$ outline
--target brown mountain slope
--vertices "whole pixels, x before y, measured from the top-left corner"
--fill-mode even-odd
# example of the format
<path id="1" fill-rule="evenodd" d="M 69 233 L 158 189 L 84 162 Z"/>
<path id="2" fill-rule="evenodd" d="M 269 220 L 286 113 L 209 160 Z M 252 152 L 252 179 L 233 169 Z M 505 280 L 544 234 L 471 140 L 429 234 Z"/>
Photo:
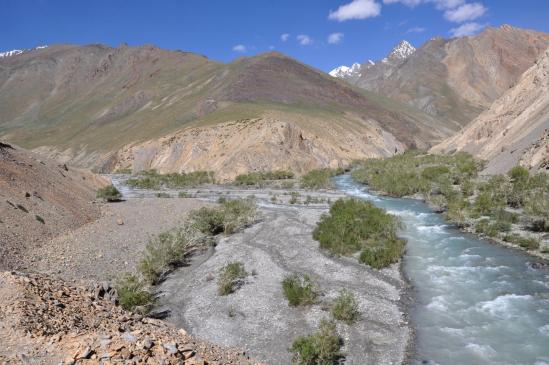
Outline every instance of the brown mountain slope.
<path id="1" fill-rule="evenodd" d="M 387 155 L 406 146 L 427 147 L 451 135 L 458 126 L 441 124 L 433 118 L 415 109 L 351 86 L 279 53 L 268 53 L 253 57 L 240 59 L 226 65 L 189 53 L 165 51 L 151 46 L 114 48 L 92 45 L 88 46 L 56 46 L 32 51 L 0 60 L 0 135 L 25 147 L 35 149 L 84 166 L 110 167 L 121 163 L 116 159 L 138 143 L 153 143 L 162 137 L 185 130 L 229 122 L 260 119 L 272 123 L 279 122 L 299 125 L 304 132 L 317 136 L 330 146 L 315 152 L 333 151 L 317 158 L 315 164 L 309 161 L 300 166 L 324 165 L 326 161 L 343 161 L 349 158 Z M 371 140 L 377 141 L 351 153 L 345 152 L 345 136 L 350 134 L 366 143 Z M 191 150 L 204 149 L 204 140 L 188 139 L 185 147 Z M 265 143 L 280 142 L 277 136 L 265 132 Z M 178 150 L 172 150 L 169 161 L 185 159 Z M 180 170 L 182 166 L 167 163 L 165 170 Z M 221 139 L 215 138 L 206 145 L 221 145 Z M 265 169 L 275 165 L 275 159 L 267 159 Z M 328 131 L 342 130 L 339 136 L 332 137 Z M 299 158 L 297 152 L 286 155 L 286 159 Z M 252 163 L 241 160 L 242 165 L 252 169 Z M 227 155 L 237 155 L 234 150 L 226 150 Z M 254 152 L 251 146 L 248 152 L 253 157 Z M 270 126 L 262 122 L 266 132 Z M 250 147 L 254 140 L 246 140 Z M 255 138 L 252 132 L 246 138 Z"/>
<path id="2" fill-rule="evenodd" d="M 516 28 L 506 25 L 497 28 L 488 28 L 476 36 L 450 39 L 435 38 L 429 41 L 405 60 L 396 64 L 378 63 L 364 71 L 358 80 L 351 81 L 358 86 L 374 91 L 416 107 L 436 117 L 466 125 L 482 111 L 489 107 L 491 103 L 516 83 L 522 73 L 532 66 L 549 44 L 549 34 Z"/>
<path id="3" fill-rule="evenodd" d="M 505 172 L 515 165 L 519 164 L 529 168 L 549 170 L 549 50 L 546 51 L 534 66 L 527 70 L 516 85 L 493 103 L 491 107 L 480 115 L 459 133 L 433 148 L 432 152 L 450 152 L 458 150 L 469 152 L 480 158 L 488 160 L 486 172 L 491 173 Z"/>
<path id="4" fill-rule="evenodd" d="M 99 208 L 90 202 L 94 199 L 97 187 L 104 185 L 105 181 L 93 174 L 59 165 L 55 162 L 41 158 L 30 152 L 4 144 L 0 144 L 0 270 L 17 268 L 20 256 L 50 238 L 77 227 L 97 218 L 100 213 Z"/>

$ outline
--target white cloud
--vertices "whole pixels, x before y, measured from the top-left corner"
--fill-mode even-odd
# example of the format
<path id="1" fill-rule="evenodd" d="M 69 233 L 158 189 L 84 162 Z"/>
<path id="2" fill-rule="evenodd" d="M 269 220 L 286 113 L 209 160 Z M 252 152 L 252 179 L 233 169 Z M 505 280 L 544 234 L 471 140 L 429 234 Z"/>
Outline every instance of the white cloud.
<path id="1" fill-rule="evenodd" d="M 286 42 L 289 39 L 290 35 L 289 33 L 285 33 L 281 35 L 280 38 L 282 42 Z"/>
<path id="2" fill-rule="evenodd" d="M 480 3 L 470 3 L 468 4 L 464 4 L 456 8 L 445 11 L 444 16 L 448 21 L 459 23 L 473 20 L 481 16 L 485 13 L 487 9 Z"/>
<path id="3" fill-rule="evenodd" d="M 246 46 L 245 46 L 241 44 L 237 44 L 239 45 L 235 45 L 232 49 L 234 52 L 245 53 L 247 50 Z"/>
<path id="4" fill-rule="evenodd" d="M 328 43 L 331 44 L 336 44 L 340 43 L 343 39 L 344 38 L 344 34 L 339 32 L 335 33 L 333 33 L 328 35 L 327 40 Z"/>
<path id="5" fill-rule="evenodd" d="M 313 39 L 307 35 L 301 34 L 296 37 L 300 45 L 310 45 L 313 43 Z"/>
<path id="6" fill-rule="evenodd" d="M 460 37 L 472 35 L 478 32 L 484 28 L 484 25 L 479 24 L 474 22 L 469 22 L 471 23 L 465 23 L 456 28 L 452 28 L 450 31 L 453 37 Z"/>
<path id="7" fill-rule="evenodd" d="M 438 10 L 439 9 L 444 10 L 449 9 L 453 9 L 465 3 L 465 0 L 430 0 L 430 1 L 434 2 Z"/>
<path id="8" fill-rule="evenodd" d="M 388 4 L 401 3 L 409 7 L 413 7 L 412 8 L 424 2 L 424 0 L 383 0 L 383 2 L 384 4 Z"/>
<path id="9" fill-rule="evenodd" d="M 421 33 L 427 30 L 426 29 L 425 27 L 413 27 L 409 29 L 408 29 L 406 33 Z"/>
<path id="10" fill-rule="evenodd" d="M 381 5 L 374 0 L 354 0 L 347 4 L 341 6 L 335 11 L 330 11 L 329 16 L 329 20 L 335 20 L 341 22 L 353 19 L 364 19 L 380 15 L 381 11 Z"/>

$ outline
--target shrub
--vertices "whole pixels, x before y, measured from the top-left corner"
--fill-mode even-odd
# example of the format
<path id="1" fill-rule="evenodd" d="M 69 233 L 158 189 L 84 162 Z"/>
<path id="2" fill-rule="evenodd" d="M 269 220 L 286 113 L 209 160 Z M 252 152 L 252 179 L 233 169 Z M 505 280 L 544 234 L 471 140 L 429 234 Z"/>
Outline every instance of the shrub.
<path id="1" fill-rule="evenodd" d="M 317 295 L 313 284 L 311 280 L 307 275 L 292 274 L 285 277 L 282 283 L 283 294 L 288 301 L 290 306 L 299 306 L 314 304 Z"/>
<path id="2" fill-rule="evenodd" d="M 138 268 L 145 279 L 149 284 L 154 284 L 175 266 L 185 261 L 186 258 L 192 249 L 205 243 L 203 237 L 190 226 L 186 225 L 179 229 L 162 233 L 152 237 L 147 244 L 144 251 L 143 256 L 138 265 Z"/>
<path id="3" fill-rule="evenodd" d="M 121 200 L 122 196 L 122 195 L 115 186 L 111 185 L 98 189 L 96 197 L 100 199 L 102 199 L 107 202 L 116 202 Z"/>
<path id="4" fill-rule="evenodd" d="M 369 247 L 365 247 L 362 251 L 359 258 L 360 262 L 368 265 L 376 269 L 380 269 L 397 262 L 402 256 L 404 252 L 405 242 L 402 240 L 396 239 L 392 239 L 381 244 L 373 245 Z"/>
<path id="5" fill-rule="evenodd" d="M 331 313 L 334 319 L 346 322 L 347 324 L 351 324 L 359 318 L 358 303 L 354 295 L 350 292 L 346 290 L 341 290 L 339 295 L 332 306 Z"/>
<path id="6" fill-rule="evenodd" d="M 184 191 L 180 191 L 178 194 L 178 197 L 181 198 L 189 198 L 191 197 L 190 194 Z"/>
<path id="7" fill-rule="evenodd" d="M 317 169 L 309 171 L 308 173 L 301 177 L 301 187 L 309 189 L 328 189 L 334 187 L 331 181 L 331 177 L 345 173 L 344 170 L 340 168 L 338 169 L 333 169 L 325 168 L 323 169 Z"/>
<path id="8" fill-rule="evenodd" d="M 531 222 L 530 228 L 532 231 L 539 232 L 549 232 L 549 220 L 545 219 L 536 219 Z"/>
<path id="9" fill-rule="evenodd" d="M 189 221 L 193 227 L 206 234 L 215 235 L 224 232 L 228 234 L 233 233 L 237 230 L 253 223 L 256 218 L 256 207 L 253 200 L 248 199 L 244 200 L 221 200 L 221 207 L 211 208 L 204 207 L 194 211 L 189 214 Z"/>
<path id="10" fill-rule="evenodd" d="M 322 320 L 319 328 L 317 332 L 308 336 L 299 337 L 294 341 L 290 350 L 293 355 L 293 363 L 300 365 L 329 365 L 336 364 L 341 357 L 340 349 L 341 349 L 343 342 L 341 338 L 337 333 L 336 326 L 333 321 Z"/>
<path id="11" fill-rule="evenodd" d="M 421 177 L 424 179 L 430 180 L 434 180 L 438 179 L 441 175 L 449 174 L 450 173 L 450 169 L 448 167 L 444 166 L 431 166 L 424 168 L 421 173 Z"/>
<path id="12" fill-rule="evenodd" d="M 157 194 L 156 192 L 156 197 L 159 198 L 171 198 L 171 195 L 167 193 L 163 192 L 158 192 Z"/>
<path id="13" fill-rule="evenodd" d="M 127 184 L 134 187 L 146 189 L 158 189 L 162 187 L 174 188 L 198 186 L 203 184 L 214 183 L 215 181 L 213 172 L 209 171 L 198 171 L 187 173 L 178 173 L 160 174 L 153 170 L 140 172 L 138 176 L 127 180 Z"/>
<path id="14" fill-rule="evenodd" d="M 241 174 L 236 177 L 234 183 L 237 185 L 246 185 L 251 186 L 258 185 L 262 185 L 263 182 L 267 180 L 282 180 L 291 179 L 294 177 L 294 173 L 290 171 L 282 170 L 274 170 L 276 171 L 262 172 L 252 172 L 245 174 Z"/>
<path id="15" fill-rule="evenodd" d="M 291 197 L 289 201 L 289 204 L 295 205 L 293 204 L 299 204 L 299 200 L 300 194 L 296 192 L 292 192 L 290 193 Z"/>
<path id="16" fill-rule="evenodd" d="M 526 249 L 531 250 L 537 249 L 540 247 L 540 243 L 538 239 L 531 237 L 524 237 L 519 234 L 513 233 L 514 234 L 509 234 L 504 237 L 504 241 L 505 241 L 517 244 L 522 247 Z"/>
<path id="17" fill-rule="evenodd" d="M 232 262 L 221 268 L 217 283 L 218 287 L 218 294 L 224 296 L 232 293 L 240 287 L 243 283 L 243 281 L 248 275 L 242 263 L 240 262 Z"/>
<path id="18" fill-rule="evenodd" d="M 145 289 L 145 285 L 137 276 L 129 274 L 124 274 L 115 281 L 115 286 L 118 296 L 119 303 L 124 310 L 135 311 L 145 314 L 150 310 L 155 298 Z"/>
<path id="19" fill-rule="evenodd" d="M 225 201 L 222 205 L 224 231 L 227 235 L 233 233 L 240 229 L 251 225 L 257 218 L 257 211 L 255 201 L 250 199 L 236 199 Z"/>
<path id="20" fill-rule="evenodd" d="M 190 212 L 188 219 L 192 226 L 201 232 L 205 234 L 216 235 L 224 231 L 224 218 L 223 213 L 220 209 L 216 208 L 203 207 L 201 208 Z"/>
<path id="21" fill-rule="evenodd" d="M 388 244 L 389 252 L 396 253 L 393 246 L 394 241 L 398 241 L 396 233 L 400 221 L 395 217 L 386 213 L 381 209 L 376 207 L 370 202 L 353 199 L 339 199 L 330 207 L 330 211 L 328 215 L 323 215 L 313 233 L 313 238 L 320 242 L 321 248 L 329 250 L 332 253 L 338 255 L 351 255 L 368 247 L 375 248 L 375 251 L 384 249 L 382 247 Z"/>
<path id="22" fill-rule="evenodd" d="M 516 166 L 509 170 L 508 175 L 513 183 L 525 183 L 529 178 L 529 173 L 528 169 L 525 168 L 520 166 Z"/>

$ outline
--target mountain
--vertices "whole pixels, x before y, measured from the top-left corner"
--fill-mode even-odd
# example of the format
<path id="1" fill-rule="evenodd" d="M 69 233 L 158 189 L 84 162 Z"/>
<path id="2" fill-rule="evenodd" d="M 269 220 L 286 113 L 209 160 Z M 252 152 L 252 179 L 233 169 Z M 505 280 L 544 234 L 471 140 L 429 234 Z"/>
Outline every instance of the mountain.
<path id="1" fill-rule="evenodd" d="M 64 166 L 20 148 L 0 142 L 0 271 L 17 268 L 22 257 L 50 238 L 94 220 L 100 216 L 100 207 L 90 204 L 95 198 L 96 189 L 106 183 L 103 179 L 91 173 Z"/>
<path id="2" fill-rule="evenodd" d="M 549 170 L 549 48 L 536 63 L 536 64 L 526 71 L 515 86 L 503 94 L 489 109 L 482 113 L 462 131 L 433 148 L 432 152 L 442 152 L 467 151 L 482 159 L 488 160 L 486 173 L 498 173 L 505 172 L 517 164 L 534 169 Z"/>
<path id="3" fill-rule="evenodd" d="M 363 64 L 355 63 L 350 67 L 344 65 L 340 66 L 329 72 L 331 76 L 344 79 L 349 82 L 356 83 L 362 76 L 370 73 L 369 70 L 376 66 L 376 62 L 369 60 Z M 413 54 L 417 50 L 408 41 L 403 40 L 397 44 L 385 58 L 377 62 L 377 68 L 384 68 L 383 64 L 388 64 L 393 65 L 398 64 L 406 59 Z"/>
<path id="4" fill-rule="evenodd" d="M 345 79 L 352 84 L 413 106 L 447 123 L 457 123 L 464 126 L 485 110 L 499 97 L 517 82 L 523 72 L 532 66 L 549 44 L 549 34 L 504 25 L 498 28 L 489 27 L 476 36 L 449 39 L 433 38 L 413 53 L 405 52 L 409 56 L 402 61 L 390 62 L 379 62 L 367 72 L 361 72 L 361 77 Z"/>
<path id="5" fill-rule="evenodd" d="M 16 49 L 16 50 L 7 51 L 3 52 L 0 52 L 0 58 L 10 57 L 18 55 L 23 53 L 24 52 L 31 51 L 29 50 L 20 50 Z M 47 48 L 47 46 L 45 44 L 44 46 L 40 46 L 33 48 L 36 49 L 40 49 Z"/>
<path id="6" fill-rule="evenodd" d="M 238 59 L 228 64 L 219 63 L 192 53 L 163 50 L 153 46 L 127 47 L 56 45 L 0 59 L 0 133 L 5 139 L 56 158 L 83 166 L 109 170 L 117 166 L 132 165 L 135 160 L 147 162 L 139 168 L 149 168 L 151 163 L 161 171 L 179 171 L 192 168 L 201 160 L 207 168 L 213 159 L 225 173 L 223 177 L 230 178 L 238 172 L 230 166 L 238 166 L 241 171 L 257 168 L 270 169 L 283 163 L 299 172 L 316 167 L 339 166 L 357 158 L 389 155 L 408 147 L 428 147 L 444 139 L 457 130 L 457 125 L 441 123 L 419 110 L 352 86 L 281 54 L 274 52 Z M 166 141 L 174 141 L 180 136 L 195 136 L 199 138 L 183 137 L 185 153 L 179 143 L 169 147 Z M 261 154 L 265 159 L 259 167 L 255 158 Z M 154 145 L 161 149 L 149 149 Z"/>

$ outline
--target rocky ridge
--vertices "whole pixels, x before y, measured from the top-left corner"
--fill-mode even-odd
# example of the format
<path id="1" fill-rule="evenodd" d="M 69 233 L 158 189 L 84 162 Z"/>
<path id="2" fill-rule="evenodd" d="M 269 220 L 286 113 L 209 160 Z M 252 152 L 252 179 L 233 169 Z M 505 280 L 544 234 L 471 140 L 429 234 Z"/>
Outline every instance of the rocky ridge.
<path id="1" fill-rule="evenodd" d="M 111 364 L 121 362 L 128 364 L 259 364 L 238 350 L 226 349 L 194 339 L 183 330 L 178 330 L 162 321 L 125 312 L 114 304 L 102 286 L 92 289 L 37 275 L 4 272 L 0 274 L 0 344 L 0 364 L 21 364 L 38 363 L 47 365 L 52 364 Z"/>
<path id="2" fill-rule="evenodd" d="M 412 53 L 403 52 L 407 57 L 403 61 L 397 57 L 395 62 L 391 62 L 391 57 L 387 57 L 386 62 L 379 62 L 358 77 L 343 77 L 346 81 L 363 88 L 409 104 L 443 121 L 456 122 L 464 126 L 475 118 L 511 87 L 515 85 L 522 74 L 536 61 L 549 45 L 549 34 L 514 27 L 507 25 L 495 28 L 489 27 L 477 35 L 450 39 L 434 38 Z M 403 51 L 410 48 L 402 47 Z"/>
<path id="3" fill-rule="evenodd" d="M 505 93 L 486 111 L 481 114 L 465 128 L 455 135 L 432 148 L 432 152 L 441 152 L 448 153 L 456 151 L 465 151 L 471 153 L 477 157 L 489 161 L 485 172 L 492 173 L 502 173 L 519 164 L 533 170 L 549 170 L 549 48 L 543 54 L 536 64 L 526 71 L 516 85 Z"/>

